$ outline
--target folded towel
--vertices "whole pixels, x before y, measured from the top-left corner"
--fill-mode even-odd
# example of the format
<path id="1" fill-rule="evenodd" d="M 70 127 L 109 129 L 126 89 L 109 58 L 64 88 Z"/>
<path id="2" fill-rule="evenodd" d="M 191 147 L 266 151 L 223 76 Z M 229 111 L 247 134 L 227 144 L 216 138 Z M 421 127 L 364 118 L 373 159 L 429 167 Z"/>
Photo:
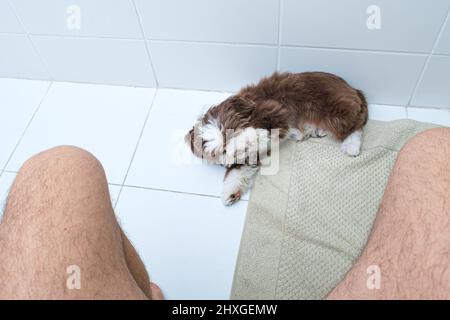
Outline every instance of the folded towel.
<path id="1" fill-rule="evenodd" d="M 389 122 L 369 121 L 364 130 L 361 156 L 351 158 L 340 152 L 339 143 L 328 137 L 300 142 L 287 141 L 280 150 L 280 169 L 276 175 L 268 176 L 258 175 L 251 195 L 235 273 L 231 299 L 323 299 L 340 282 L 361 254 L 366 244 L 390 173 L 399 151 L 406 142 L 417 133 L 436 126 L 409 120 L 400 120 Z"/>

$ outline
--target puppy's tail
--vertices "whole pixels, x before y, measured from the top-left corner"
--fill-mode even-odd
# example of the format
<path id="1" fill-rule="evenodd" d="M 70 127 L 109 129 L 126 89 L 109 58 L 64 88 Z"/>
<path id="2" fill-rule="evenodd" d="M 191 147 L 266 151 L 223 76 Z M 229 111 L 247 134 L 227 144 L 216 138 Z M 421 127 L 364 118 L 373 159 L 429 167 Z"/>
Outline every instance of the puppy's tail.
<path id="1" fill-rule="evenodd" d="M 360 127 L 358 128 L 361 128 L 367 123 L 368 119 L 368 106 L 366 98 L 363 91 L 356 89 L 356 92 L 361 101 L 360 110 L 359 114 L 358 115 L 358 124 Z"/>

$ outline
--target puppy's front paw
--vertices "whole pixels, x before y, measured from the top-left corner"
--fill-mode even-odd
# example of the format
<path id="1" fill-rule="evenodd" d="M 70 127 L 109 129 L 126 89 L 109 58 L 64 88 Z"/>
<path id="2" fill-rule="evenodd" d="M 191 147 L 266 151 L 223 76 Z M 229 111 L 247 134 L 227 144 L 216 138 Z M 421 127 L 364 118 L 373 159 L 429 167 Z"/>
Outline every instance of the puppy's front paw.
<path id="1" fill-rule="evenodd" d="M 362 139 L 362 132 L 361 130 L 357 130 L 351 134 L 342 142 L 341 147 L 342 152 L 350 156 L 356 157 L 360 154 Z"/>
<path id="2" fill-rule="evenodd" d="M 355 157 L 359 155 L 360 153 L 360 146 L 356 144 L 349 143 L 347 144 L 343 143 L 341 146 L 341 151 L 345 154 L 349 156 Z"/>
<path id="3" fill-rule="evenodd" d="M 233 204 L 240 200 L 242 195 L 246 192 L 253 182 L 253 179 L 259 168 L 245 165 L 227 169 L 224 179 L 223 189 L 222 194 L 222 201 L 224 205 L 228 206 Z"/>
<path id="4" fill-rule="evenodd" d="M 242 194 L 241 190 L 237 189 L 238 190 L 232 190 L 227 192 L 225 189 L 222 195 L 222 201 L 225 206 L 229 206 L 235 203 L 240 200 Z"/>

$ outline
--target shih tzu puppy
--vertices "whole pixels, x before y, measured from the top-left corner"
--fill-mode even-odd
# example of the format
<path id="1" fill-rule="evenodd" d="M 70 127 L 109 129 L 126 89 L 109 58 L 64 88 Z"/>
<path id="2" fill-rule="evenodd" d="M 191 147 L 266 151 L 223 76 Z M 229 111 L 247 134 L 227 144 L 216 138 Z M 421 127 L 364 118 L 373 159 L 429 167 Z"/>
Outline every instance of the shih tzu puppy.
<path id="1" fill-rule="evenodd" d="M 359 156 L 362 139 L 362 130 L 368 119 L 368 109 L 366 100 L 362 91 L 353 88 L 344 80 L 336 75 L 320 72 L 306 72 L 304 73 L 276 73 L 269 77 L 262 79 L 258 84 L 248 86 L 216 106 L 212 107 L 203 114 L 186 136 L 186 141 L 195 156 L 205 159 L 208 163 L 221 165 L 226 167 L 222 200 L 225 205 L 230 205 L 239 200 L 242 195 L 250 186 L 262 160 L 269 157 L 273 142 L 273 135 L 275 131 L 279 142 L 289 138 L 299 141 L 314 137 L 322 137 L 329 134 L 341 143 L 341 151 L 348 156 Z"/>

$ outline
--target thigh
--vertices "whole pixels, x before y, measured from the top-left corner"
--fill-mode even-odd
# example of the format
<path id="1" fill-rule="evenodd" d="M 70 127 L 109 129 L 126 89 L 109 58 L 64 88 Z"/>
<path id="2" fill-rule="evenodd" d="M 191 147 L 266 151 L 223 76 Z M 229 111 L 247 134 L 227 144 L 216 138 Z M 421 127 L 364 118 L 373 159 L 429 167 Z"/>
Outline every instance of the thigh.
<path id="1" fill-rule="evenodd" d="M 400 152 L 387 186 L 368 244 L 361 257 L 346 277 L 327 297 L 333 299 L 357 298 L 380 299 L 428 299 L 433 298 L 450 299 L 450 169 L 448 165 L 450 158 L 450 129 L 433 129 L 420 134 L 411 140 Z M 375 277 L 379 280 L 378 285 L 374 285 Z"/>
<path id="2" fill-rule="evenodd" d="M 0 232 L 0 298 L 51 299 L 69 299 L 73 298 L 92 299 L 146 298 L 128 269 L 124 253 L 121 232 L 114 215 L 104 172 L 99 162 L 87 152 L 73 147 L 59 147 L 40 154 L 27 161 L 18 174 L 9 195 Z"/>

